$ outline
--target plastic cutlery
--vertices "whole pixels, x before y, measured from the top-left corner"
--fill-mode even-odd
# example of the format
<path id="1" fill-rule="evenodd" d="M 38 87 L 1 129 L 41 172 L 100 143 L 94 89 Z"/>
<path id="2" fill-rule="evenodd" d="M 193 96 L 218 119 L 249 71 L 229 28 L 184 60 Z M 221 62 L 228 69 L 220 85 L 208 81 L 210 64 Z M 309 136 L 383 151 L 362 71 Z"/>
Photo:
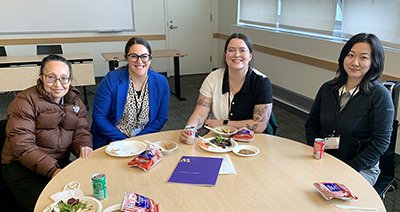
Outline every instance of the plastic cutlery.
<path id="1" fill-rule="evenodd" d="M 203 142 L 207 144 L 209 144 L 215 148 L 221 148 L 211 142 L 200 136 L 196 136 L 199 137 L 201 139 L 202 139 Z"/>
<path id="2" fill-rule="evenodd" d="M 376 208 L 360 207 L 351 206 L 341 205 L 335 205 L 336 207 L 344 209 L 354 209 L 363 210 L 367 210 L 378 211 L 378 209 Z"/>

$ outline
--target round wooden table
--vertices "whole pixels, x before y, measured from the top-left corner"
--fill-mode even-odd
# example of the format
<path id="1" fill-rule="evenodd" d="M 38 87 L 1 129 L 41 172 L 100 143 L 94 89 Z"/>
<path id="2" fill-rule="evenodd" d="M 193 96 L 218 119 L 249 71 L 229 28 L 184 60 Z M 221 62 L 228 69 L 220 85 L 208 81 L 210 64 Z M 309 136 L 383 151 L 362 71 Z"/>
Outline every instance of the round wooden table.
<path id="1" fill-rule="evenodd" d="M 338 205 L 344 205 L 376 208 L 380 211 L 386 211 L 383 203 L 373 187 L 358 173 L 346 164 L 326 153 L 323 159 L 319 160 L 312 158 L 312 148 L 304 144 L 284 138 L 262 134 L 255 134 L 254 141 L 249 144 L 260 148 L 260 153 L 255 157 L 242 157 L 230 152 L 226 153 L 216 153 L 205 151 L 199 147 L 197 137 L 195 146 L 178 142 L 179 130 L 156 133 L 133 138 L 131 139 L 141 141 L 148 140 L 152 142 L 162 140 L 172 140 L 178 143 L 179 147 L 173 154 L 166 156 L 148 172 L 138 168 L 131 168 L 126 165 L 133 157 L 124 158 L 111 156 L 105 153 L 105 147 L 96 150 L 89 159 L 77 159 L 65 168 L 54 178 L 50 181 L 41 194 L 36 204 L 35 211 L 40 212 L 53 202 L 50 198 L 51 195 L 62 190 L 65 184 L 72 181 L 77 181 L 81 184 L 80 188 L 86 196 L 93 196 L 91 176 L 96 173 L 102 173 L 106 174 L 108 197 L 101 201 L 103 209 L 122 202 L 124 196 L 124 192 L 131 191 L 150 198 L 159 204 L 160 211 L 286 211 L 345 211 L 334 206 Z M 236 170 L 237 175 L 219 175 L 215 186 L 211 187 L 167 182 L 182 156 L 209 156 L 222 157 L 226 154 L 229 155 Z M 335 199 L 327 201 L 321 196 L 313 185 L 314 182 L 335 182 L 345 184 L 352 193 L 360 198 L 357 200 L 343 200 Z M 216 136 L 211 133 L 205 137 Z M 239 145 L 248 144 L 239 141 Z"/>

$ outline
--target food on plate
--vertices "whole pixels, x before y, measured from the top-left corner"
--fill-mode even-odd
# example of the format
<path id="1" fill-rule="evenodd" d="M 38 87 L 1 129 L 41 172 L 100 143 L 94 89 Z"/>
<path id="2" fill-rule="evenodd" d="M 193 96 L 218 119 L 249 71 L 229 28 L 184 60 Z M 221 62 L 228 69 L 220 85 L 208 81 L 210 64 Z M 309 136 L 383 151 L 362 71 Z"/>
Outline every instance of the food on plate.
<path id="1" fill-rule="evenodd" d="M 160 161 L 163 156 L 159 149 L 157 148 L 148 148 L 147 150 L 143 151 L 140 155 L 136 156 L 133 160 L 128 163 L 129 168 L 130 167 L 134 167 L 136 166 L 143 169 L 143 170 L 148 171 Z"/>
<path id="2" fill-rule="evenodd" d="M 122 204 L 122 211 L 128 211 L 135 212 L 133 211 L 142 212 L 158 212 L 158 204 L 156 204 L 154 200 L 151 199 L 133 192 L 125 192 L 125 195 Z"/>
<path id="3" fill-rule="evenodd" d="M 242 149 L 238 152 L 239 154 L 250 155 L 255 154 L 255 151 L 254 151 L 247 149 Z"/>
<path id="4" fill-rule="evenodd" d="M 163 142 L 159 145 L 166 150 L 170 150 L 174 148 L 175 146 L 175 144 L 171 142 Z"/>
<path id="5" fill-rule="evenodd" d="M 345 185 L 338 183 L 337 183 L 318 182 L 314 183 L 313 184 L 324 198 L 327 200 L 332 200 L 330 199 L 336 198 L 344 200 L 354 199 L 357 200 L 358 198 L 357 196 L 353 195 L 350 191 Z"/>
<path id="6" fill-rule="evenodd" d="M 230 140 L 230 138 L 226 138 L 221 135 L 219 135 L 209 141 L 214 144 L 215 144 L 215 145 L 224 149 L 227 147 L 231 146 L 232 144 Z"/>
<path id="7" fill-rule="evenodd" d="M 65 202 L 62 200 L 58 202 L 59 203 L 51 207 L 49 207 L 44 211 L 49 212 L 93 212 L 97 210 L 93 204 L 86 202 L 80 201 L 79 199 L 71 198 Z"/>
<path id="8" fill-rule="evenodd" d="M 119 150 L 120 152 L 121 148 L 115 148 L 114 150 L 114 148 L 110 150 L 110 154 L 113 154 L 117 155 L 118 153 Z"/>
<path id="9" fill-rule="evenodd" d="M 232 129 L 224 128 L 219 128 L 215 130 L 217 130 L 217 131 L 229 134 L 229 133 L 234 132 L 230 130 Z"/>

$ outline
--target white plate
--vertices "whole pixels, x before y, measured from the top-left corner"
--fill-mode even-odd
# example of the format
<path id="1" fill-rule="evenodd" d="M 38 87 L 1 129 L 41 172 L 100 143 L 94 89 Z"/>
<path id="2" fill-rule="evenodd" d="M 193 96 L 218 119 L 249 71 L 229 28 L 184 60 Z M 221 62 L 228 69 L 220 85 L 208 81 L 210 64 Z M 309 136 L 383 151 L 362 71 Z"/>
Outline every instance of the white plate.
<path id="1" fill-rule="evenodd" d="M 238 130 L 234 127 L 230 126 L 219 126 L 214 128 L 213 127 L 213 132 L 217 134 L 220 134 L 225 137 L 229 137 L 237 133 Z M 223 129 L 229 129 L 230 131 L 230 133 L 227 133 L 223 132 Z"/>
<path id="2" fill-rule="evenodd" d="M 234 140 L 238 142 L 243 142 L 250 143 L 254 140 L 252 139 L 237 139 L 233 138 Z"/>
<path id="3" fill-rule="evenodd" d="M 255 155 L 259 154 L 260 150 L 256 147 L 251 145 L 239 145 L 231 151 L 235 152 L 234 153 L 240 156 L 248 157 L 253 156 L 257 156 Z M 246 149 L 256 152 L 253 154 L 243 154 L 239 153 L 240 149 L 241 151 L 242 149 Z"/>
<path id="4" fill-rule="evenodd" d="M 212 152 L 220 153 L 229 152 L 233 150 L 237 145 L 237 142 L 232 139 L 231 140 L 232 145 L 230 147 L 226 147 L 224 150 L 222 147 L 218 147 L 210 146 L 208 148 L 204 147 L 203 146 L 199 144 L 200 148 L 202 148 L 204 150 Z M 213 137 L 211 138 L 207 138 L 204 140 L 210 141 L 215 138 Z"/>
<path id="5" fill-rule="evenodd" d="M 78 197 L 74 197 L 75 199 L 79 199 L 79 201 L 88 202 L 88 204 L 90 204 L 94 205 L 95 209 L 96 208 L 98 209 L 94 211 L 97 212 L 102 212 L 102 206 L 101 202 L 96 199 L 92 197 L 85 196 L 82 196 Z M 50 212 L 52 208 L 58 204 L 58 202 L 55 202 L 45 208 L 43 211 L 44 212 Z M 69 198 L 65 199 L 61 199 L 65 202 L 67 202 Z"/>
<path id="6" fill-rule="evenodd" d="M 178 148 L 178 144 L 176 142 L 169 140 L 160 140 L 162 141 L 157 141 L 153 143 L 164 148 L 165 149 L 167 150 L 164 151 L 160 151 L 164 154 L 162 155 L 167 155 L 171 153 Z M 169 148 L 166 148 L 167 147 Z"/>
<path id="7" fill-rule="evenodd" d="M 121 204 L 114 204 L 116 205 L 111 205 L 113 206 L 108 207 L 101 212 L 109 212 L 120 209 L 121 208 Z"/>
<path id="8" fill-rule="evenodd" d="M 135 156 L 146 150 L 147 146 L 146 144 L 140 141 L 130 140 L 123 140 L 125 141 L 120 141 L 112 142 L 106 147 L 105 152 L 109 155 L 117 157 L 128 157 Z"/>

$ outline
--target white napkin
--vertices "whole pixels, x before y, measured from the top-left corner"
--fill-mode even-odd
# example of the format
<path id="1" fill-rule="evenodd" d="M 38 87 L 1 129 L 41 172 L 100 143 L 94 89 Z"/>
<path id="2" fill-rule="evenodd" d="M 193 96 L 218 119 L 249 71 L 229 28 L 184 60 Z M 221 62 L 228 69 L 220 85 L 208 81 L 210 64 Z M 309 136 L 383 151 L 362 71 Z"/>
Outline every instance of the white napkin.
<path id="1" fill-rule="evenodd" d="M 225 155 L 223 158 L 223 159 L 219 172 L 219 174 L 236 174 L 236 172 L 232 162 L 229 156 L 230 155 Z"/>
<path id="2" fill-rule="evenodd" d="M 75 181 L 73 181 L 68 183 L 64 186 L 63 191 L 55 193 L 49 197 L 54 201 L 57 202 L 63 199 L 67 199 L 71 197 L 73 197 L 84 196 L 83 192 L 79 189 L 80 185 L 79 182 Z"/>

